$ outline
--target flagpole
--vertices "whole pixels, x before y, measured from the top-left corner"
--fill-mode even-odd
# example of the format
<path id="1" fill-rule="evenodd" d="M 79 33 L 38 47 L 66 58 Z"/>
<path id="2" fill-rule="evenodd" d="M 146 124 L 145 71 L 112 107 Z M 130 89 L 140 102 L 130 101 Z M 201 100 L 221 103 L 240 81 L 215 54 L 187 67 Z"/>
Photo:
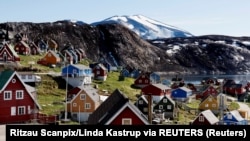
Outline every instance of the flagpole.
<path id="1" fill-rule="evenodd" d="M 68 65 L 66 65 L 67 69 L 66 67 L 67 71 L 67 72 L 66 76 L 67 74 L 66 79 L 66 87 L 65 100 L 65 121 L 67 121 L 67 99 L 68 85 Z"/>
<path id="2" fill-rule="evenodd" d="M 64 57 L 65 66 L 67 70 L 66 71 L 66 76 L 67 74 L 66 79 L 66 86 L 65 99 L 65 118 L 64 119 L 66 123 L 68 119 L 67 118 L 68 114 L 67 109 L 67 99 L 68 85 L 68 66 L 69 66 L 67 62 L 66 52 L 65 54 L 65 59 Z"/>

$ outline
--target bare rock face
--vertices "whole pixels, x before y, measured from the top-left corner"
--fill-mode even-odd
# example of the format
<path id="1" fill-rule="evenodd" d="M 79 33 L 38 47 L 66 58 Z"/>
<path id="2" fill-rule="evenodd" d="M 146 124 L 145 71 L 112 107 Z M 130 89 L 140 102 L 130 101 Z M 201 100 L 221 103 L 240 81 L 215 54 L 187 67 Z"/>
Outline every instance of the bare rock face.
<path id="1" fill-rule="evenodd" d="M 34 41 L 41 39 L 46 40 L 54 39 L 58 44 L 58 48 L 59 50 L 63 48 L 65 44 L 70 43 L 76 48 L 81 48 L 85 51 L 87 58 L 95 62 L 104 59 L 114 66 L 130 66 L 131 68 L 140 69 L 146 71 L 150 71 L 182 73 L 244 73 L 249 72 L 250 46 L 250 37 L 235 37 L 216 35 L 211 35 L 196 37 L 169 38 L 165 39 L 149 40 L 144 40 L 132 31 L 125 27 L 119 24 L 102 24 L 94 26 L 86 24 L 79 24 L 66 21 L 58 21 L 53 23 L 6 23 L 0 24 L 0 29 L 8 30 L 10 35 L 14 35 L 18 33 L 26 34 L 29 40 Z M 12 38 L 10 42 L 15 42 Z"/>

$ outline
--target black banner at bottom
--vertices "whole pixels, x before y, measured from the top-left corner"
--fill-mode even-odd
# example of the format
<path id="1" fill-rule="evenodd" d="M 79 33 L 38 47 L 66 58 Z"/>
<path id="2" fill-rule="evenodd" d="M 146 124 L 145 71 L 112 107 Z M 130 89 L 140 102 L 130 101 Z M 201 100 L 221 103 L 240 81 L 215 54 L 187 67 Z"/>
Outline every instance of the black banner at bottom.
<path id="1" fill-rule="evenodd" d="M 195 139 L 218 139 L 227 137 L 234 138 L 238 140 L 250 140 L 250 125 L 223 125 L 205 126 L 183 125 L 156 125 L 134 126 L 126 125 L 118 126 L 102 125 L 104 126 L 96 125 L 6 125 L 6 141 L 18 141 L 26 139 L 32 140 L 39 139 L 53 139 L 57 141 L 61 141 L 79 139 L 92 139 L 98 138 L 105 139 L 130 139 L 134 140 L 149 139 L 153 137 L 156 137 L 164 139 L 168 138 L 175 139 L 188 139 L 186 138 Z"/>

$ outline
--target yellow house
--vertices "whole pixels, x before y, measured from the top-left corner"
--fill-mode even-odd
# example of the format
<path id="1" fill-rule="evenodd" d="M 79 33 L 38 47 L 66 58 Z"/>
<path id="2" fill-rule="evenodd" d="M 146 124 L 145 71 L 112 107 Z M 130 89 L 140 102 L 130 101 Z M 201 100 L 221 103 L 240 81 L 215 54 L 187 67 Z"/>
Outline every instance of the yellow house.
<path id="1" fill-rule="evenodd" d="M 203 99 L 199 105 L 199 110 L 203 111 L 206 110 L 210 109 L 212 111 L 216 113 L 218 112 L 219 108 L 219 103 L 217 102 L 217 98 L 211 95 L 208 95 L 207 97 Z"/>

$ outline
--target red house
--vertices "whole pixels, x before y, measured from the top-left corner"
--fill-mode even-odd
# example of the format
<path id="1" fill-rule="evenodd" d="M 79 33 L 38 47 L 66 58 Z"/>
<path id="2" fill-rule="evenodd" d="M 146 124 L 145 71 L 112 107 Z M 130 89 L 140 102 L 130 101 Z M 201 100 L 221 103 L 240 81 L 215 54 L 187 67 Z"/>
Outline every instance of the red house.
<path id="1" fill-rule="evenodd" d="M 215 98 L 218 94 L 219 93 L 213 85 L 204 85 L 202 89 L 201 88 L 201 92 L 196 94 L 196 99 L 202 99 L 208 96 L 209 95 L 215 96 Z"/>
<path id="2" fill-rule="evenodd" d="M 14 49 L 16 53 L 23 55 L 29 55 L 30 53 L 30 48 L 28 44 L 24 41 L 19 41 L 16 45 L 15 43 Z"/>
<path id="3" fill-rule="evenodd" d="M 2 124 L 17 123 L 24 123 L 29 122 L 36 117 L 37 114 L 40 109 L 40 107 L 36 99 L 36 94 L 34 94 L 34 90 L 29 86 L 23 82 L 19 76 L 16 71 L 8 70 L 3 70 L 5 71 L 1 72 L 0 79 L 0 96 L 1 94 L 0 101 L 0 110 L 1 108 L 0 117 L 0 123 Z"/>
<path id="4" fill-rule="evenodd" d="M 153 95 L 153 101 L 157 103 L 166 95 L 171 95 L 171 88 L 167 86 L 160 83 L 156 84 L 150 84 L 146 86 L 141 89 L 141 94 L 144 95 Z"/>
<path id="5" fill-rule="evenodd" d="M 30 49 L 30 53 L 33 55 L 37 55 L 41 54 L 41 50 L 40 49 L 34 42 L 30 42 L 29 45 Z"/>
<path id="6" fill-rule="evenodd" d="M 122 93 L 117 88 L 97 109 L 89 116 L 87 124 L 94 125 L 94 124 L 103 125 L 148 125 L 149 123 L 147 119 L 135 105 L 131 103 L 127 96 Z"/>
<path id="7" fill-rule="evenodd" d="M 226 94 L 232 95 L 236 95 L 240 96 L 238 95 L 243 95 L 246 91 L 246 89 L 244 85 L 242 84 L 238 84 L 233 80 L 226 80 L 226 81 L 223 86 L 223 92 Z"/>
<path id="8" fill-rule="evenodd" d="M 149 73 L 143 73 L 139 75 L 139 78 L 138 76 L 134 82 L 134 85 L 135 87 L 142 88 L 150 84 L 150 78 Z"/>
<path id="9" fill-rule="evenodd" d="M 0 62 L 9 62 L 7 61 L 15 62 L 20 61 L 20 57 L 18 55 L 14 50 L 13 46 L 12 46 L 8 44 L 6 42 L 0 50 Z"/>
<path id="10" fill-rule="evenodd" d="M 92 69 L 92 71 L 94 75 L 94 79 L 105 81 L 106 81 L 108 73 L 108 70 L 107 69 L 103 64 L 99 63 L 95 65 Z"/>

